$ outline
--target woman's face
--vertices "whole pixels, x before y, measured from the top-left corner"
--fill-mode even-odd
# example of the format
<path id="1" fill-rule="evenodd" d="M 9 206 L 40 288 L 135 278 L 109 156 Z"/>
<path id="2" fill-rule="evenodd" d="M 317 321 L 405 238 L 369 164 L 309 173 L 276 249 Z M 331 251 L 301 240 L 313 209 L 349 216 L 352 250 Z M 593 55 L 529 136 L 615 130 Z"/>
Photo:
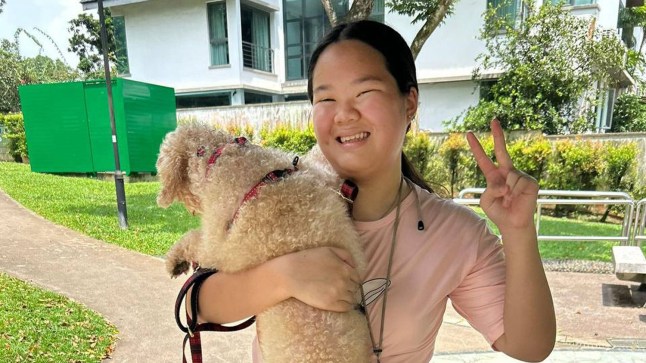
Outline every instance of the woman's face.
<path id="1" fill-rule="evenodd" d="M 409 119 L 414 115 L 417 105 L 417 91 L 413 87 L 407 95 L 400 94 L 396 81 L 386 68 L 384 57 L 377 50 L 362 42 L 354 40 L 346 40 L 329 45 L 321 54 L 314 70 L 312 80 L 314 130 L 319 144 L 324 154 L 341 177 L 356 179 L 367 178 L 386 173 L 399 173 L 401 168 L 401 151 Z"/>

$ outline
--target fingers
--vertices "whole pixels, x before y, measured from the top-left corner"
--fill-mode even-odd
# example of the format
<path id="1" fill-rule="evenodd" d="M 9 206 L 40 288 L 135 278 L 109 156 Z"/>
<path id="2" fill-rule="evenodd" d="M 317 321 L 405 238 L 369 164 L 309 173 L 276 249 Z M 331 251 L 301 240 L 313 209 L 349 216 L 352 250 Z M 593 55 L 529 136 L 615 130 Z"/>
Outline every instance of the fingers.
<path id="1" fill-rule="evenodd" d="M 467 140 L 471 150 L 472 154 L 473 154 L 478 166 L 486 177 L 497 170 L 496 166 L 490 158 L 486 154 L 480 143 L 477 138 L 472 132 L 467 132 Z"/>
<path id="2" fill-rule="evenodd" d="M 513 169 L 513 163 L 509 154 L 506 148 L 506 144 L 503 130 L 500 123 L 496 118 L 491 121 L 491 128 L 494 141 L 494 153 L 496 157 L 498 164 L 502 167 L 506 169 Z"/>
<path id="3" fill-rule="evenodd" d="M 539 188 L 538 184 L 534 178 L 520 171 L 514 169 L 509 172 L 506 181 L 506 185 L 508 188 L 508 192 L 503 197 L 503 207 L 509 207 L 513 199 L 517 199 L 523 195 L 529 195 L 536 196 L 538 192 Z"/>

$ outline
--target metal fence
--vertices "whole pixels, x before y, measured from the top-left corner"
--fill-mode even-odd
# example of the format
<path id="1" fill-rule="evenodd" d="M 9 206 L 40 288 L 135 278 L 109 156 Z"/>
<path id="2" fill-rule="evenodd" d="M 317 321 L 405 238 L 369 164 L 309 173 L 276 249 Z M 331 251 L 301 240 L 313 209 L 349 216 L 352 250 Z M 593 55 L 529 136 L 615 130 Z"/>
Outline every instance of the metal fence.
<path id="1" fill-rule="evenodd" d="M 637 203 L 626 193 L 622 192 L 592 191 L 538 190 L 537 209 L 535 218 L 538 240 L 545 241 L 619 241 L 622 245 L 639 244 L 641 240 L 646 240 L 644 233 L 646 222 L 646 198 Z M 544 235 L 540 234 L 540 226 L 542 211 L 544 205 L 616 205 L 624 207 L 621 236 L 570 236 Z M 468 188 L 461 191 L 454 202 L 465 205 L 479 205 L 479 195 L 484 192 L 485 188 Z M 639 207 L 635 213 L 636 204 Z M 633 233 L 633 224 L 635 228 Z"/>
<path id="2" fill-rule="evenodd" d="M 274 68 L 273 65 L 274 58 L 273 53 L 273 49 L 252 43 L 243 41 L 242 43 L 243 63 L 244 66 L 250 68 L 272 73 Z"/>
<path id="3" fill-rule="evenodd" d="M 633 238 L 634 244 L 639 245 L 644 241 L 646 241 L 646 198 L 645 198 L 636 203 L 636 208 L 634 228 L 634 233 Z"/>

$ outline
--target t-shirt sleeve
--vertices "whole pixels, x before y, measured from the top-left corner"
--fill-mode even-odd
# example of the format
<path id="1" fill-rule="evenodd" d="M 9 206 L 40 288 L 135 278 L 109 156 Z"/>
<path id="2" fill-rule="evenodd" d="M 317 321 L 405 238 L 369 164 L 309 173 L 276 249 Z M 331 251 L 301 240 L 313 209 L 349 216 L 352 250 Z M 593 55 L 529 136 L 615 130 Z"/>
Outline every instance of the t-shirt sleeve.
<path id="1" fill-rule="evenodd" d="M 456 311 L 462 316 L 478 331 L 479 331 L 491 345 L 504 333 L 503 317 L 505 286 L 505 263 L 503 251 L 500 239 L 489 230 L 485 220 L 480 220 L 477 226 L 478 243 L 473 243 L 475 256 L 474 262 L 459 285 L 449 296 Z"/>

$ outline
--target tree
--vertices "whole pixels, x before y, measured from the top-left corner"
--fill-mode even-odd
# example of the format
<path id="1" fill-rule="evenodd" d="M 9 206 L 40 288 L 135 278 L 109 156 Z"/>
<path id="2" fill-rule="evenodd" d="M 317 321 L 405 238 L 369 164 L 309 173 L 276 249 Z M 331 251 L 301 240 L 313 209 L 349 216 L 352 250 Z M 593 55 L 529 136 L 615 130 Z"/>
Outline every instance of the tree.
<path id="1" fill-rule="evenodd" d="M 338 17 L 337 19 L 336 9 L 333 3 L 333 0 L 321 0 L 322 3 L 328 17 L 329 21 L 332 26 L 336 26 L 337 24 L 341 23 L 354 21 L 368 18 L 372 11 L 374 0 L 355 0 L 352 5 L 349 11 L 340 23 Z"/>
<path id="2" fill-rule="evenodd" d="M 0 40 L 0 113 L 20 112 L 20 103 L 18 91 L 18 86 L 26 84 L 65 81 L 73 80 L 77 78 L 78 74 L 62 60 L 63 58 L 60 50 L 49 36 L 41 30 L 37 28 L 33 28 L 51 41 L 58 51 L 61 59 L 53 59 L 39 54 L 36 57 L 26 58 L 21 55 L 19 51 L 20 39 L 21 34 L 26 36 L 38 46 L 39 46 L 42 53 L 43 46 L 37 37 L 23 29 L 20 28 L 15 31 L 13 42 L 6 39 Z"/>
<path id="3" fill-rule="evenodd" d="M 624 93 L 618 97 L 613 110 L 612 124 L 611 127 L 610 132 L 646 132 L 646 106 L 640 96 L 630 93 Z"/>
<path id="4" fill-rule="evenodd" d="M 394 12 L 414 18 L 412 23 L 425 22 L 416 35 L 411 45 L 411 50 L 415 59 L 417 57 L 423 46 L 426 41 L 434 31 L 438 27 L 443 23 L 446 17 L 452 14 L 453 7 L 457 0 L 390 0 L 385 5 L 391 8 L 390 12 Z M 340 22 L 345 22 L 366 19 L 371 15 L 374 3 L 374 0 L 355 0 L 346 16 L 339 22 L 333 0 L 321 0 L 331 25 L 334 26 Z"/>
<path id="5" fill-rule="evenodd" d="M 104 78 L 103 51 L 100 32 L 101 28 L 99 20 L 94 18 L 91 14 L 81 13 L 74 19 L 69 22 L 70 26 L 68 29 L 72 35 L 69 40 L 69 51 L 77 54 L 79 61 L 78 67 L 86 79 Z M 105 23 L 108 41 L 108 57 L 111 64 L 117 64 L 117 44 L 114 31 L 113 19 L 109 8 L 104 8 L 105 19 Z"/>
<path id="6" fill-rule="evenodd" d="M 487 130 L 490 118 L 497 116 L 506 129 L 542 130 L 546 134 L 575 133 L 593 129 L 595 117 L 594 107 L 601 93 L 614 85 L 612 75 L 621 69 L 625 48 L 611 30 L 603 30 L 596 27 L 595 20 L 574 16 L 560 4 L 554 5 L 549 1 L 536 8 L 534 0 L 525 2 L 526 18 L 521 22 L 496 14 L 496 8 L 489 8 L 485 14 L 485 23 L 480 36 L 484 40 L 486 51 L 476 58 L 480 63 L 474 72 L 474 78 L 484 90 L 491 82 L 485 73 L 495 70 L 502 71 L 501 75 L 478 105 L 467 110 L 463 124 L 452 126 L 458 129 Z"/>
<path id="7" fill-rule="evenodd" d="M 387 3 L 392 11 L 412 17 L 413 19 L 412 23 L 415 24 L 423 21 L 423 25 L 416 35 L 411 45 L 411 50 L 415 59 L 416 59 L 424 44 L 433 32 L 445 21 L 446 17 L 452 15 L 454 6 L 457 0 L 392 0 Z"/>
<path id="8" fill-rule="evenodd" d="M 3 7 L 4 7 L 6 1 L 4 0 L 0 0 L 0 13 L 1 15 L 3 11 Z"/>

